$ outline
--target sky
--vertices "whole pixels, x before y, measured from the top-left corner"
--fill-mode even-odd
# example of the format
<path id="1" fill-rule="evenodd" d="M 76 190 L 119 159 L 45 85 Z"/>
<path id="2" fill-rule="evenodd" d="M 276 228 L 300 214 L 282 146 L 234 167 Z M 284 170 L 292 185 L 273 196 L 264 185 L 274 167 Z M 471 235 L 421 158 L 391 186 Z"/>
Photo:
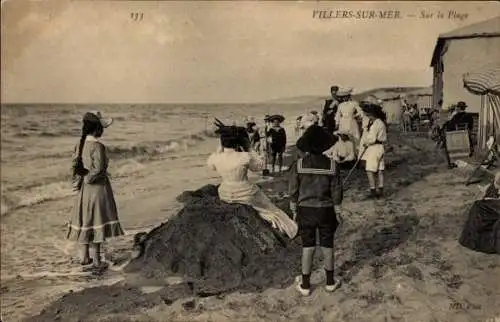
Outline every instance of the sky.
<path id="1" fill-rule="evenodd" d="M 2 0 L 2 35 L 1 91 L 2 103 L 178 103 L 253 102 L 304 95 L 328 95 L 330 85 L 335 84 L 354 88 L 355 92 L 383 86 L 428 86 L 432 83 L 431 55 L 439 34 L 500 15 L 500 2 L 341 2 L 295 1 L 264 2 L 248 1 L 229 2 L 195 1 L 190 2 L 162 1 L 80 1 L 48 0 L 44 1 Z M 400 10 L 401 19 L 374 19 L 366 20 L 346 18 L 313 19 L 313 10 Z M 135 21 L 130 15 L 135 12 L 142 13 L 142 20 Z M 419 18 L 422 11 L 435 14 L 433 18 Z M 450 9 L 460 14 L 452 18 L 448 17 Z M 437 11 L 444 13 L 444 18 L 436 19 Z"/>

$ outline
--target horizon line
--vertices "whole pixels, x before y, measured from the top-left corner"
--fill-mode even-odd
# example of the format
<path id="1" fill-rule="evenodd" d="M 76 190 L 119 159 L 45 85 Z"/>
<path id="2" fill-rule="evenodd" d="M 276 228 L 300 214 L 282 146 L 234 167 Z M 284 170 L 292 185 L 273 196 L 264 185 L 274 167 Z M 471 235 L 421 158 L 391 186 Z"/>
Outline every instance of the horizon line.
<path id="1" fill-rule="evenodd" d="M 74 105 L 115 105 L 124 104 L 135 105 L 133 104 L 142 105 L 159 105 L 163 104 L 174 105 L 190 104 L 205 105 L 211 105 L 220 104 L 224 105 L 239 104 L 255 104 L 274 103 L 279 104 L 279 99 L 284 101 L 288 100 L 302 98 L 317 98 L 330 97 L 329 92 L 324 94 L 307 94 L 292 96 L 279 97 L 256 101 L 218 101 L 206 102 L 186 101 L 174 102 L 176 101 L 168 102 L 0 102 L 0 105 Z M 408 88 L 426 88 L 433 85 L 415 85 L 413 86 L 391 86 L 375 87 L 360 91 L 361 92 L 355 92 L 351 95 L 360 95 L 371 91 L 378 90 L 403 89 Z M 282 102 L 286 103 L 290 104 L 290 102 Z"/>

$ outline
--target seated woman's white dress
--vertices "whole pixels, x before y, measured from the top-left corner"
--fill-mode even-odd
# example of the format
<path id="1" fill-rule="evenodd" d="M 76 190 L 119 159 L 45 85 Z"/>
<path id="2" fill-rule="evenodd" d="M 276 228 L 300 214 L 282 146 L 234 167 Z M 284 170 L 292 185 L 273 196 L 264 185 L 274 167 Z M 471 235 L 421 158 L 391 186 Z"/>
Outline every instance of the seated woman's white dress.
<path id="1" fill-rule="evenodd" d="M 222 182 L 218 190 L 220 199 L 229 203 L 240 203 L 249 205 L 256 209 L 262 218 L 271 223 L 273 227 L 278 229 L 286 233 L 291 238 L 296 236 L 298 229 L 297 225 L 289 216 L 276 206 L 272 202 L 259 188 L 259 187 L 248 180 L 248 170 L 255 171 L 261 171 L 264 166 L 264 161 L 254 153 L 250 152 L 237 152 L 230 149 L 226 149 L 222 152 L 214 153 L 208 158 L 207 163 L 210 168 L 217 171 L 222 178 Z"/>

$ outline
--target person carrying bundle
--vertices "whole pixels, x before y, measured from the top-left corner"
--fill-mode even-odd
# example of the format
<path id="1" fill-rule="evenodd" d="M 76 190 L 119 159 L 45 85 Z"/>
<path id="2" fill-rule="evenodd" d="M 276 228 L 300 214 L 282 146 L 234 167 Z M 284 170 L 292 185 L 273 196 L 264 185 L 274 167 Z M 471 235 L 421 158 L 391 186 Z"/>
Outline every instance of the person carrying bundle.
<path id="1" fill-rule="evenodd" d="M 385 150 L 384 145 L 387 140 L 387 129 L 383 119 L 382 110 L 376 101 L 370 100 L 372 101 L 365 101 L 361 103 L 361 108 L 366 117 L 363 126 L 363 134 L 360 141 L 361 147 L 360 154 L 361 160 L 365 160 L 365 167 L 370 187 L 370 193 L 368 197 L 370 199 L 383 197 L 384 180 L 383 173 L 385 167 L 384 156 Z"/>
<path id="2" fill-rule="evenodd" d="M 339 139 L 330 149 L 325 152 L 325 155 L 334 160 L 338 163 L 340 169 L 345 170 L 350 170 L 355 166 L 356 162 L 356 153 L 355 149 L 354 144 L 350 139 L 348 134 L 341 132 L 336 132 Z"/>
<path id="3" fill-rule="evenodd" d="M 250 141 L 250 145 L 253 150 L 257 152 L 261 151 L 260 150 L 260 135 L 255 122 L 251 121 L 250 121 L 248 122 L 247 123 L 247 133 L 249 137 Z"/>
<path id="4" fill-rule="evenodd" d="M 290 207 L 298 224 L 299 231 L 302 241 L 302 275 L 296 278 L 296 288 L 304 296 L 310 295 L 311 291 L 310 279 L 314 254 L 316 246 L 316 232 L 319 231 L 319 241 L 324 257 L 324 267 L 326 275 L 326 282 L 325 291 L 334 292 L 340 285 L 340 281 L 334 279 L 334 235 L 339 223 L 335 211 L 335 206 L 340 206 L 343 196 L 342 184 L 336 162 L 323 154 L 336 142 L 334 136 L 318 125 L 311 125 L 297 142 L 297 147 L 306 153 L 305 157 L 300 158 L 291 166 L 289 174 L 289 185 Z"/>

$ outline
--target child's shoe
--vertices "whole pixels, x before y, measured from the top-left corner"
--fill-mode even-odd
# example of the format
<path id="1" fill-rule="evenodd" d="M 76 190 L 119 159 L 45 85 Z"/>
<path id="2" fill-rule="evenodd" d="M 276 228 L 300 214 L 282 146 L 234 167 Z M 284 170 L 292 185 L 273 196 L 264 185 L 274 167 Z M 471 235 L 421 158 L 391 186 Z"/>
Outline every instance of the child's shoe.
<path id="1" fill-rule="evenodd" d="M 299 293 L 303 296 L 308 296 L 312 293 L 311 292 L 310 288 L 303 288 L 302 285 L 302 276 L 297 276 L 295 281 L 296 283 L 296 288 Z"/>
<path id="2" fill-rule="evenodd" d="M 334 284 L 329 285 L 325 285 L 325 290 L 330 293 L 333 292 L 338 289 L 341 285 L 341 281 L 337 279 L 338 280 L 335 280 Z"/>

